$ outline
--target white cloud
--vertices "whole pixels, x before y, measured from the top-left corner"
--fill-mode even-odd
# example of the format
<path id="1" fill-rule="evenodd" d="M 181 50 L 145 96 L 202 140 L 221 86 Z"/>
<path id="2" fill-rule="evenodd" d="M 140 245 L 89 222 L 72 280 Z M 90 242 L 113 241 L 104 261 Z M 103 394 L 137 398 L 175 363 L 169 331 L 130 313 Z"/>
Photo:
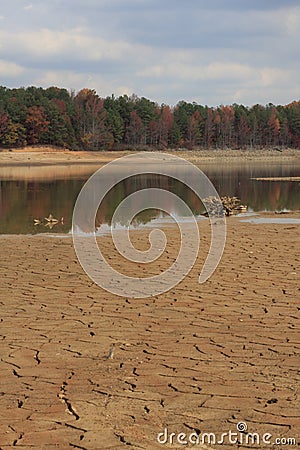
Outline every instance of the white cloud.
<path id="1" fill-rule="evenodd" d="M 295 76 L 297 76 L 297 74 L 294 70 L 274 68 L 270 68 L 266 67 L 267 68 L 262 68 L 259 72 L 262 86 L 274 86 L 283 85 L 292 81 Z"/>
<path id="2" fill-rule="evenodd" d="M 63 70 L 61 71 L 45 71 L 41 73 L 33 78 L 33 84 L 35 85 L 44 87 L 55 86 L 63 87 L 67 89 L 74 89 L 78 91 L 84 87 L 96 90 L 100 96 L 105 97 L 112 94 L 119 95 L 128 94 L 126 95 L 131 95 L 134 91 L 133 87 L 120 84 L 108 77 L 105 77 L 98 74 L 88 74 L 90 73 L 82 74 L 76 73 L 72 71 L 67 71 Z"/>
<path id="3" fill-rule="evenodd" d="M 106 60 L 117 60 L 125 58 L 128 53 L 134 54 L 143 47 L 120 40 L 113 41 L 97 36 L 89 35 L 88 31 L 82 28 L 71 29 L 64 31 L 55 31 L 45 28 L 39 30 L 18 33 L 5 31 L 0 31 L 0 39 L 11 52 L 16 53 L 22 52 L 27 54 L 29 58 L 36 57 L 44 59 L 51 57 L 57 57 L 64 56 L 66 60 L 73 59 L 81 59 L 93 61 Z"/>
<path id="4" fill-rule="evenodd" d="M 134 88 L 132 87 L 120 85 L 121 86 L 118 86 L 116 90 L 112 85 L 111 88 L 110 92 L 113 93 L 118 96 L 123 95 L 127 95 L 129 96 L 134 93 Z"/>
<path id="5" fill-rule="evenodd" d="M 0 60 L 0 77 L 16 77 L 20 75 L 21 75 L 24 70 L 21 66 L 13 62 L 6 61 L 4 60 Z"/>
<path id="6" fill-rule="evenodd" d="M 167 61 L 165 65 L 154 65 L 141 70 L 137 75 L 144 77 L 153 77 L 159 78 L 163 76 L 167 76 L 172 78 L 183 79 L 193 81 L 201 80 L 244 79 L 253 75 L 254 69 L 249 66 L 233 62 L 231 63 L 218 62 L 218 61 L 206 64 L 200 64 L 198 65 L 193 61 L 184 64 Z"/>
<path id="7" fill-rule="evenodd" d="M 289 86 L 286 87 L 280 86 L 271 86 L 267 89 L 260 86 L 252 86 L 250 89 L 245 86 L 235 92 L 230 103 L 234 102 L 238 103 L 242 103 L 250 106 L 258 103 L 262 104 L 266 104 L 270 102 L 276 104 L 287 104 L 295 100 L 300 98 L 300 85 L 291 87 Z"/>
<path id="8" fill-rule="evenodd" d="M 61 87 L 72 88 L 76 88 L 79 86 L 84 86 L 89 87 L 87 81 L 88 83 L 88 76 L 84 74 L 79 74 L 72 71 L 68 71 L 64 70 L 60 71 L 46 71 L 42 71 L 42 72 L 33 78 L 33 82 L 35 85 L 47 87 L 48 86 L 54 86 L 56 85 Z"/>
<path id="9" fill-rule="evenodd" d="M 288 9 L 281 14 L 281 21 L 283 18 L 283 22 L 286 29 L 287 34 L 291 36 L 295 36 L 300 37 L 300 7 L 294 7 L 296 8 L 292 8 Z"/>

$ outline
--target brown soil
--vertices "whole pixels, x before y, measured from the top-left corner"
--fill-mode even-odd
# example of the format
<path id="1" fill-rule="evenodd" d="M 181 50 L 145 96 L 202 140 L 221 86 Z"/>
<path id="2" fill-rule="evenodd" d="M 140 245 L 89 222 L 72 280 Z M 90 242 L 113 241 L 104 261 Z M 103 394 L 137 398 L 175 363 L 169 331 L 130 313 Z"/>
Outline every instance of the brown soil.
<path id="1" fill-rule="evenodd" d="M 197 281 L 209 244 L 209 231 L 207 223 L 200 223 L 202 245 L 197 263 L 185 280 L 165 294 L 143 300 L 118 297 L 102 290 L 89 279 L 77 261 L 70 238 L 1 236 L 1 281 L 0 290 L 1 312 L 1 393 L 0 448 L 4 450 L 14 447 L 28 449 L 120 449 L 193 448 L 193 446 L 158 445 L 156 436 L 167 427 L 170 433 L 215 432 L 219 437 L 222 432 L 235 431 L 238 421 L 246 421 L 249 432 L 271 433 L 273 437 L 299 437 L 300 410 L 299 395 L 299 252 L 300 230 L 299 225 L 257 225 L 239 222 L 237 218 L 229 218 L 225 253 L 218 268 L 208 282 L 200 286 Z M 153 269 L 160 270 L 175 257 L 178 240 L 176 229 L 168 228 L 169 247 Z M 128 266 L 121 257 L 111 253 L 111 262 L 135 275 L 140 272 L 148 273 L 143 265 Z M 144 231 L 134 234 L 140 248 L 146 245 L 148 234 Z M 100 238 L 100 245 L 109 252 L 110 239 Z M 250 448 L 270 448 L 261 444 Z M 199 445 L 194 448 L 219 448 Z M 221 448 L 237 448 L 238 444 Z"/>
<path id="2" fill-rule="evenodd" d="M 76 151 L 72 151 L 50 147 L 27 147 L 21 150 L 4 151 L 0 152 L 0 165 L 27 165 L 76 164 L 94 164 L 101 165 L 115 159 L 135 152 L 125 151 L 102 151 L 98 152 Z M 283 161 L 300 162 L 300 149 L 286 149 L 280 152 L 272 149 L 256 150 L 251 151 L 247 150 L 198 150 L 200 151 L 174 150 L 168 149 L 164 152 L 183 157 L 196 164 L 200 162 L 208 162 L 225 161 L 229 162 L 252 161 L 256 160 L 261 161 L 269 161 L 278 162 Z"/>

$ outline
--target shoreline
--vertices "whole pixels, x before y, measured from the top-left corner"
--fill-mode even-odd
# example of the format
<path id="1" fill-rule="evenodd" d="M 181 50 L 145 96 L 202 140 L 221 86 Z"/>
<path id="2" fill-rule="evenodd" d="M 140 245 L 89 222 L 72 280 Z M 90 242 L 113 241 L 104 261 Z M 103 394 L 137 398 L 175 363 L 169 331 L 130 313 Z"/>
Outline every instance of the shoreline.
<path id="1" fill-rule="evenodd" d="M 245 213 L 238 215 L 234 215 L 226 218 L 226 226 L 230 221 L 230 226 L 234 226 L 234 222 L 237 224 L 242 223 L 249 226 L 254 226 L 252 225 L 261 226 L 266 224 L 277 225 L 298 225 L 298 219 L 300 222 L 300 210 L 295 210 L 293 211 L 262 211 Z M 10 233 L 6 234 L 0 233 L 0 239 L 6 239 L 22 237 L 26 238 L 63 239 L 72 239 L 72 229 L 65 233 L 49 231 L 43 233 L 39 232 L 34 234 L 29 233 L 25 234 L 16 234 Z M 144 224 L 140 227 L 134 228 L 130 228 L 130 233 L 148 233 L 155 228 L 161 228 L 167 233 L 171 229 L 176 229 L 176 224 L 173 220 L 166 218 L 167 220 Z M 209 219 L 205 216 L 201 215 L 195 218 L 199 226 L 205 224 L 209 224 Z M 96 238 L 106 238 L 110 235 L 110 225 L 104 224 L 109 227 L 108 231 L 104 231 L 100 234 L 95 233 Z M 184 221 L 178 221 L 183 224 L 189 224 L 189 222 Z"/>
<path id="2" fill-rule="evenodd" d="M 144 152 L 134 151 L 101 151 L 97 152 L 81 151 L 57 150 L 50 149 L 46 147 L 35 148 L 9 151 L 5 150 L 0 151 L 0 167 L 17 166 L 40 166 L 63 165 L 96 165 L 100 166 L 120 157 L 131 154 L 136 154 L 137 158 Z M 216 149 L 194 151 L 167 149 L 158 153 L 165 153 L 177 156 L 186 159 L 195 164 L 199 163 L 232 162 L 230 163 L 257 162 L 267 162 L 272 163 L 283 162 L 300 163 L 300 149 L 286 149 L 281 151 L 262 149 L 264 150 L 214 150 Z"/>

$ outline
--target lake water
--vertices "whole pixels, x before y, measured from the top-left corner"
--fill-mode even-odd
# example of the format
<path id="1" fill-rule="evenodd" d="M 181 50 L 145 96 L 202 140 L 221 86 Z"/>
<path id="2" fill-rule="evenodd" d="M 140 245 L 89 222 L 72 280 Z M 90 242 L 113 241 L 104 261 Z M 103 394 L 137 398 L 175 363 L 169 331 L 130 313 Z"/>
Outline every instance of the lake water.
<path id="1" fill-rule="evenodd" d="M 71 228 L 73 208 L 78 194 L 87 179 L 96 170 L 95 166 L 82 166 L 70 172 L 70 166 L 34 168 L 30 167 L 6 168 L 1 168 L 0 177 L 0 234 L 32 234 L 48 232 L 63 233 L 68 233 Z M 263 211 L 300 210 L 300 183 L 288 181 L 257 181 L 252 179 L 258 177 L 300 177 L 300 164 L 283 163 L 279 164 L 251 162 L 233 165 L 212 163 L 199 166 L 210 179 L 221 196 L 225 195 L 236 196 L 254 212 Z M 131 193 L 139 189 L 153 187 L 170 190 L 181 197 L 189 206 L 195 215 L 199 215 L 205 211 L 203 205 L 190 190 L 174 179 L 151 174 L 127 179 L 120 183 L 106 196 L 98 212 L 96 221 L 97 226 L 110 224 L 112 215 L 119 203 Z M 134 224 L 145 224 L 154 219 L 161 216 L 161 212 L 153 210 L 142 212 L 136 219 Z M 43 219 L 51 214 L 60 221 L 51 229 Z M 174 168 L 174 176 L 185 168 L 179 166 Z M 42 223 L 34 226 L 34 219 L 41 219 Z"/>

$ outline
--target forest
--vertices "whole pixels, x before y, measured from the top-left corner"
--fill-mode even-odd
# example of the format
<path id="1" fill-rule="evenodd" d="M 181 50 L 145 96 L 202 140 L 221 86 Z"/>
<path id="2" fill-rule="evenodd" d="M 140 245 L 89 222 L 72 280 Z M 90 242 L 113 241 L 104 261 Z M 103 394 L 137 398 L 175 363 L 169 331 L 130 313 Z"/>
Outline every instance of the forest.
<path id="1" fill-rule="evenodd" d="M 144 97 L 122 95 L 118 97 L 112 95 L 102 99 L 95 90 L 86 88 L 76 92 L 57 87 L 42 88 L 38 87 L 16 88 L 12 89 L 0 86 L 0 148 L 15 148 L 36 145 L 49 145 L 75 150 L 87 150 L 92 151 L 122 149 L 159 149 L 172 148 L 203 149 L 207 148 L 234 149 L 276 148 L 280 149 L 285 147 L 300 148 L 300 101 L 294 101 L 286 105 L 275 105 L 271 103 L 264 106 L 257 104 L 251 107 L 235 104 L 212 107 L 181 101 L 171 107 L 165 104 L 159 104 Z"/>

